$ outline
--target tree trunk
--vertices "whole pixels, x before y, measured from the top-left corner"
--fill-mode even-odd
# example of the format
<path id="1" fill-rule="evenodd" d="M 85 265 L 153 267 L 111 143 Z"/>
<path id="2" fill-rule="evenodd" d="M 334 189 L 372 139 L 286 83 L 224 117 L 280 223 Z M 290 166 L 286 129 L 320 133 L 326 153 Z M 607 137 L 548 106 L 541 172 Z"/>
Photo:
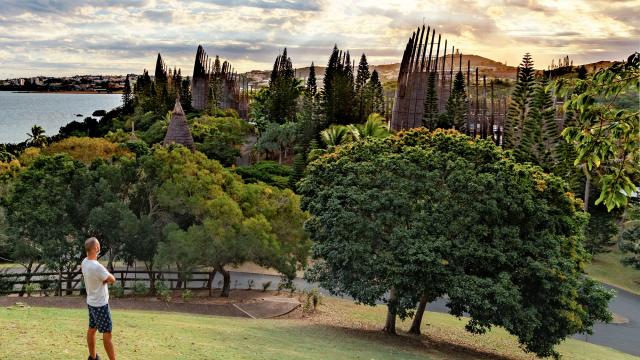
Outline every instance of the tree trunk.
<path id="1" fill-rule="evenodd" d="M 67 295 L 72 295 L 73 293 L 73 273 L 69 271 L 70 272 L 67 272 L 66 282 L 65 293 Z"/>
<path id="2" fill-rule="evenodd" d="M 113 249 L 109 249 L 109 257 L 107 267 L 110 273 L 113 273 L 114 271 L 113 262 L 115 257 Z"/>
<path id="3" fill-rule="evenodd" d="M 33 263 L 33 260 L 30 260 L 28 265 L 26 266 L 25 267 L 26 271 L 25 276 L 25 283 L 23 284 L 19 293 L 19 297 L 23 297 L 25 292 L 26 284 L 27 286 L 30 282 L 32 275 L 32 271 L 31 271 Z"/>
<path id="4" fill-rule="evenodd" d="M 390 291 L 387 316 L 385 325 L 383 329 L 384 332 L 395 335 L 396 333 L 396 325 L 397 303 L 396 290 L 393 288 L 391 288 Z"/>
<path id="5" fill-rule="evenodd" d="M 586 164 L 581 167 L 586 178 L 585 180 L 584 201 L 584 211 L 588 211 L 589 203 L 590 190 L 591 186 L 590 183 L 591 177 L 587 169 Z"/>
<path id="6" fill-rule="evenodd" d="M 422 295 L 413 320 L 411 327 L 408 332 L 412 334 L 420 335 L 421 333 L 421 329 L 420 331 L 422 319 L 426 308 L 427 302 L 427 297 L 426 295 Z"/>
<path id="7" fill-rule="evenodd" d="M 58 272 L 58 282 L 56 291 L 56 295 L 58 296 L 62 296 L 62 269 L 59 269 Z"/>
<path id="8" fill-rule="evenodd" d="M 214 270 L 209 273 L 209 277 L 207 282 L 207 286 L 209 294 L 209 297 L 213 296 L 212 295 L 212 286 L 213 280 L 215 276 L 216 272 L 216 270 Z"/>
<path id="9" fill-rule="evenodd" d="M 223 277 L 223 286 L 221 294 L 221 297 L 229 297 L 230 289 L 230 274 L 227 270 L 226 271 L 222 265 L 218 265 L 215 270 L 221 273 Z"/>
<path id="10" fill-rule="evenodd" d="M 183 283 L 182 279 L 182 275 L 181 268 L 178 264 L 177 267 L 177 274 L 176 289 L 181 289 L 182 287 L 182 283 Z"/>

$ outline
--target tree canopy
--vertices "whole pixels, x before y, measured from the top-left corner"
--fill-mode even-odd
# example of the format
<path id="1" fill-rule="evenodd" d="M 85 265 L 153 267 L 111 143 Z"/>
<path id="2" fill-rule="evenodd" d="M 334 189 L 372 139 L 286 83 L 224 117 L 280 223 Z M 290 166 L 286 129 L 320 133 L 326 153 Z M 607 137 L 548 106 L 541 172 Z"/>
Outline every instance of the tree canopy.
<path id="1" fill-rule="evenodd" d="M 553 347 L 572 334 L 591 331 L 594 322 L 610 320 L 607 304 L 612 295 L 598 284 L 584 276 L 582 267 L 587 258 L 582 242 L 587 216 L 582 210 L 580 200 L 573 197 L 564 181 L 533 166 L 516 163 L 490 141 L 473 141 L 459 133 L 416 129 L 383 139 L 370 139 L 338 147 L 309 165 L 306 176 L 299 184 L 303 208 L 312 214 L 306 225 L 314 244 L 311 252 L 316 262 L 308 277 L 334 293 L 352 296 L 356 301 L 371 305 L 382 299 L 388 304 L 390 316 L 384 329 L 395 332 L 395 315 L 410 316 L 418 300 L 424 296 L 431 300 L 447 293 L 450 312 L 458 317 L 466 313 L 471 317 L 466 329 L 479 334 L 494 326 L 500 326 L 516 336 L 525 349 L 540 356 L 557 355 Z"/>

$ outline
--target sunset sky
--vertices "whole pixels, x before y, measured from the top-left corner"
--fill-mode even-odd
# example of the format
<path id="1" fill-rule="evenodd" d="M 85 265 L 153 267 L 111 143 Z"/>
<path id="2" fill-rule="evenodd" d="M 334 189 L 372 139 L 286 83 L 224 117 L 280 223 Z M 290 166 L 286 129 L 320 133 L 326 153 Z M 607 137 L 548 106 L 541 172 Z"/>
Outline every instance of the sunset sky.
<path id="1" fill-rule="evenodd" d="M 364 1 L 322 0 L 313 1 L 237 0 L 166 1 L 142 0 L 78 1 L 64 0 L 0 0 L 0 78 L 43 75 L 106 74 L 140 73 L 143 68 L 153 68 L 156 54 L 160 51 L 168 65 L 181 67 L 184 74 L 191 74 L 197 44 L 203 44 L 210 57 L 217 54 L 231 62 L 237 70 L 270 69 L 280 49 L 287 47 L 295 67 L 308 66 L 312 61 L 324 66 L 334 44 L 358 56 L 365 51 L 371 65 L 399 62 L 406 42 L 415 28 L 423 23 L 434 26 L 462 53 L 476 54 L 516 66 L 525 51 L 531 52 L 537 68 L 546 68 L 551 61 L 567 54 L 577 64 L 602 60 L 621 60 L 640 48 L 640 1 L 595 0 L 573 1 L 529 1 L 525 0 L 499 1 Z"/>

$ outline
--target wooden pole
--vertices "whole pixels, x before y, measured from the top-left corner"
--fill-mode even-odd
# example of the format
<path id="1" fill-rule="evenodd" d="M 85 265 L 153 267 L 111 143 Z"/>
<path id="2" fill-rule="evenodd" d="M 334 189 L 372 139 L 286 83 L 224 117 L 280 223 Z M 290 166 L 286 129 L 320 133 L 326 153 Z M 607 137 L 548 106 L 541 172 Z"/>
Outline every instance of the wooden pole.
<path id="1" fill-rule="evenodd" d="M 490 132 L 492 140 L 495 142 L 494 131 L 495 120 L 494 115 L 495 110 L 494 109 L 494 82 L 495 81 L 491 80 L 490 85 L 490 99 L 491 103 L 490 116 Z"/>
<path id="2" fill-rule="evenodd" d="M 475 104 L 474 125 L 474 138 L 476 137 L 477 133 L 478 116 L 479 110 L 479 76 L 478 67 L 476 67 L 475 70 L 475 94 L 476 92 L 475 100 Z"/>
<path id="3" fill-rule="evenodd" d="M 483 75 L 483 95 L 482 116 L 482 136 L 485 140 L 488 136 L 488 127 L 486 115 L 486 110 L 487 106 L 486 97 L 487 92 L 486 89 L 486 75 Z"/>
<path id="4" fill-rule="evenodd" d="M 431 43 L 430 47 L 429 56 L 427 64 L 427 72 L 430 72 L 431 68 L 431 64 L 432 52 L 434 44 L 435 30 L 435 28 L 432 34 Z"/>
<path id="5" fill-rule="evenodd" d="M 470 73 L 470 60 L 468 60 L 467 67 L 467 79 L 466 83 L 467 89 L 468 99 L 467 120 L 467 134 L 470 135 L 472 134 L 471 129 L 471 100 L 472 102 L 471 94 Z"/>
<path id="6" fill-rule="evenodd" d="M 426 55 L 426 51 L 429 41 L 430 26 L 429 28 L 428 26 L 423 50 L 422 55 L 422 59 L 420 67 L 420 72 L 423 72 L 425 67 L 426 61 L 425 57 Z"/>
<path id="7" fill-rule="evenodd" d="M 453 74 L 454 62 L 454 58 L 455 46 L 452 46 L 451 57 L 450 71 L 449 86 L 449 95 L 450 97 L 452 93 L 453 83 Z"/>

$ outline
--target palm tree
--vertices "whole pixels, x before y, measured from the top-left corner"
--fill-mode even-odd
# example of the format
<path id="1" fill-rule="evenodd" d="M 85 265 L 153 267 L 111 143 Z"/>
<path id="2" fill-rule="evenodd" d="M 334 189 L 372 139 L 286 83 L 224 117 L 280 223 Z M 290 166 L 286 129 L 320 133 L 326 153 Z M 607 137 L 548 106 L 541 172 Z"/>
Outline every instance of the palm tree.
<path id="1" fill-rule="evenodd" d="M 349 129 L 347 127 L 340 125 L 334 125 L 324 130 L 320 133 L 322 141 L 330 148 L 346 143 L 348 138 L 349 133 Z"/>
<path id="2" fill-rule="evenodd" d="M 37 125 L 33 125 L 30 132 L 30 133 L 25 134 L 28 136 L 27 143 L 33 146 L 40 147 L 46 145 L 47 137 L 43 134 L 45 134 L 45 131 L 41 126 Z"/>
<path id="3" fill-rule="evenodd" d="M 384 122 L 384 118 L 380 115 L 376 113 L 373 113 L 368 116 L 367 120 L 364 124 L 360 125 L 348 125 L 348 129 L 353 139 L 357 141 L 368 137 L 381 138 L 387 137 L 390 133 L 387 126 Z"/>

